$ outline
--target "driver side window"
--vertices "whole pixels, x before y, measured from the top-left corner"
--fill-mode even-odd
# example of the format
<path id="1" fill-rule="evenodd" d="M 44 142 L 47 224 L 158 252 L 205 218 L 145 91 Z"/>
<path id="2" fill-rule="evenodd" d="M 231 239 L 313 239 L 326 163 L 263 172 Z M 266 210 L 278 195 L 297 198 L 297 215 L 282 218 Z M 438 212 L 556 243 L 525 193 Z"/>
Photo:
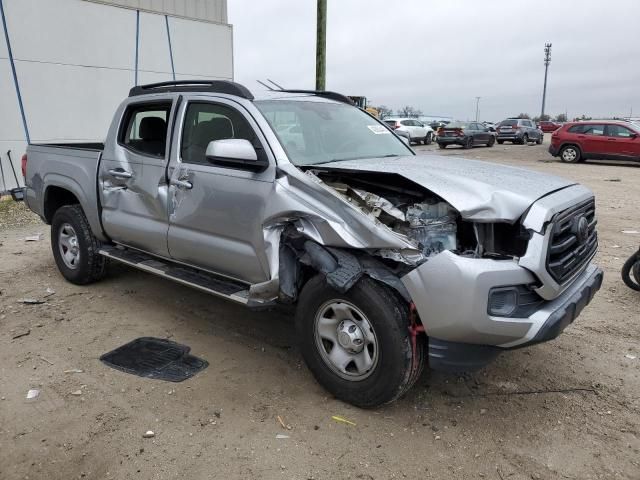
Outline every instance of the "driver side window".
<path id="1" fill-rule="evenodd" d="M 181 147 L 181 158 L 184 163 L 211 165 L 206 158 L 206 150 L 209 143 L 214 140 L 233 139 L 245 139 L 251 142 L 259 155 L 264 153 L 254 131 L 242 115 L 232 108 L 217 104 L 207 103 L 190 103 L 187 108 L 182 134 Z"/>

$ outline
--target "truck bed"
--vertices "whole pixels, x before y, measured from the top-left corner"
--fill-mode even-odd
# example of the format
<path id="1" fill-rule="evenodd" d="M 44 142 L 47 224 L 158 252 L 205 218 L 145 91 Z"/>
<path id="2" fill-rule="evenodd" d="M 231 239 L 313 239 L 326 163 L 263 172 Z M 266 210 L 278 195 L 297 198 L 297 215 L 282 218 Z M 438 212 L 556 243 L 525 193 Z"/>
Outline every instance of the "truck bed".
<path id="1" fill-rule="evenodd" d="M 89 222 L 94 232 L 101 232 L 99 213 L 99 200 L 97 194 L 97 177 L 99 164 L 104 147 L 104 143 L 70 143 L 32 144 L 27 147 L 27 167 L 25 200 L 30 208 L 49 223 L 50 219 L 44 208 L 46 196 L 57 188 L 65 189 L 73 193 L 82 207 Z"/>

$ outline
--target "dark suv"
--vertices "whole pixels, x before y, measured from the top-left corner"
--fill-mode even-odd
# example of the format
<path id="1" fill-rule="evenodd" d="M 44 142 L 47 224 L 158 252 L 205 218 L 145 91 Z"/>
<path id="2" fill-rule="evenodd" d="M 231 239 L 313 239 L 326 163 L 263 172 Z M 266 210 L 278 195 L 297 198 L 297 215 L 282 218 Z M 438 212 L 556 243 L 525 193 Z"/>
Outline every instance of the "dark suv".
<path id="1" fill-rule="evenodd" d="M 528 119 L 510 118 L 499 123 L 496 130 L 497 134 L 497 142 L 502 145 L 506 140 L 514 143 L 523 144 L 534 141 L 538 144 L 543 143 L 543 132 L 538 128 L 533 120 Z"/>

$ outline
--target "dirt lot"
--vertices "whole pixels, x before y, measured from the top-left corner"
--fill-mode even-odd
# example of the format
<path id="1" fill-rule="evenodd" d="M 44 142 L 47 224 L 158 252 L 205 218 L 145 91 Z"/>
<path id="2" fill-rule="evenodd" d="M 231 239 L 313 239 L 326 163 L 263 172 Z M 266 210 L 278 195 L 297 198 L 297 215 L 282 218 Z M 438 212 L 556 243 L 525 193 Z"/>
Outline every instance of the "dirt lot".
<path id="1" fill-rule="evenodd" d="M 49 229 L 15 205 L 0 201 L 0 479 L 131 479 L 205 478 L 252 479 L 379 479 L 399 478 L 470 479 L 640 479 L 640 296 L 623 285 L 618 274 L 624 260 L 640 244 L 640 235 L 623 234 L 621 230 L 640 230 L 640 167 L 632 165 L 598 164 L 563 165 L 551 159 L 544 146 L 498 146 L 471 150 L 448 149 L 443 153 L 512 164 L 576 179 L 594 190 L 598 200 L 601 249 L 597 259 L 606 274 L 603 288 L 579 319 L 557 341 L 505 354 L 483 372 L 460 377 L 427 373 L 406 397 L 377 411 L 363 411 L 333 399 L 314 382 L 295 347 L 291 311 L 253 312 L 143 273 L 113 265 L 106 281 L 83 288 L 66 283 L 59 275 L 49 252 Z M 138 378 L 105 367 L 98 356 L 139 336 L 167 337 L 192 346 L 192 352 L 210 361 L 210 367 L 190 380 L 177 384 Z M 19 303 L 24 297 L 47 300 L 39 306 Z M 332 421 L 332 415 L 340 415 L 357 424 L 353 426 Z M 40 389 L 39 397 L 25 400 L 28 389 Z M 25 236 L 42 233 L 41 241 L 25 242 Z M 441 153 L 431 146 L 417 148 L 427 154 Z M 141 438 L 147 429 L 155 431 L 155 438 Z M 279 426 L 277 415 L 292 429 Z M 64 373 L 77 368 L 83 373 Z"/>

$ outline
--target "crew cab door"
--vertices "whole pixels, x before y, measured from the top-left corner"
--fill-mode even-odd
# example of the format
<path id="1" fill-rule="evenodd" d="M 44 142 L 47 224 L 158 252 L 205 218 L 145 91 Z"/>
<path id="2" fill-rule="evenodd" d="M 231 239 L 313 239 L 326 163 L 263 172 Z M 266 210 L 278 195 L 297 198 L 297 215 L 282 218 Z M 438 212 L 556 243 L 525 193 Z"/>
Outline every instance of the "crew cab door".
<path id="1" fill-rule="evenodd" d="M 266 148 L 267 144 L 255 122 L 241 105 L 231 100 L 221 99 L 212 102 L 210 97 L 195 97 L 183 103 L 180 111 L 181 125 L 174 138 L 175 151 L 170 168 L 168 248 L 171 257 L 180 262 L 252 283 L 269 280 L 269 272 L 262 226 L 266 204 L 274 187 L 275 173 L 275 162 Z M 213 165 L 206 157 L 206 150 L 211 141 L 224 139 L 246 139 L 253 145 L 259 158 L 268 160 L 270 166 L 258 173 L 240 165 L 228 166 Z"/>
<path id="2" fill-rule="evenodd" d="M 166 237 L 168 228 L 167 199 L 168 184 L 166 178 L 166 170 L 168 154 L 167 128 L 170 123 L 173 103 L 172 97 L 161 100 L 134 102 L 122 107 L 116 115 L 111 131 L 100 164 L 98 175 L 98 185 L 102 210 L 101 216 L 104 229 L 108 236 L 116 242 L 162 256 L 168 256 Z"/>
<path id="3" fill-rule="evenodd" d="M 608 151 L 612 158 L 633 159 L 640 159 L 640 138 L 637 133 L 624 126 L 615 124 L 608 124 L 606 127 L 606 132 Z"/>

